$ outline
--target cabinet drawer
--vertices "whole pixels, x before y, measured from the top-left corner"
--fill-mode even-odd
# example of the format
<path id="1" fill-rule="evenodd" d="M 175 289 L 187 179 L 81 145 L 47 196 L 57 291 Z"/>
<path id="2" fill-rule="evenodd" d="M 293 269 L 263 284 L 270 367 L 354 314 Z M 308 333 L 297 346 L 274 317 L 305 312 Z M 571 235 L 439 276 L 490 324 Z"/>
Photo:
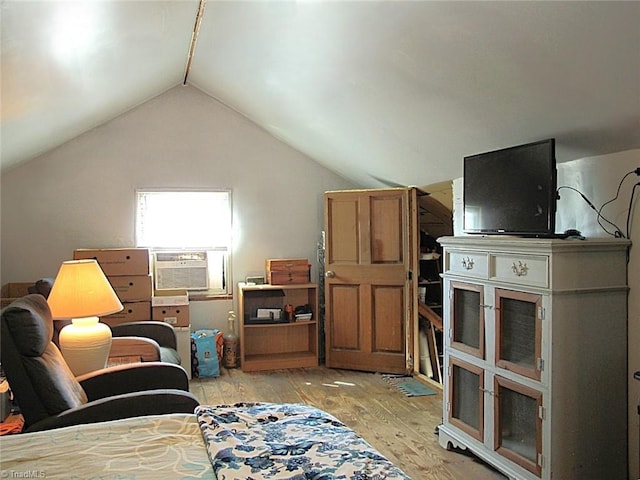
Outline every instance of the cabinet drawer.
<path id="1" fill-rule="evenodd" d="M 528 286 L 544 287 L 548 287 L 548 268 L 549 262 L 547 256 L 543 256 L 508 254 L 493 254 L 491 257 L 491 266 L 490 279 L 499 281 Z"/>
<path id="2" fill-rule="evenodd" d="M 465 276 L 481 278 L 487 278 L 488 272 L 487 254 L 482 252 L 466 251 L 458 251 L 455 250 L 447 252 L 446 265 L 446 273 L 453 273 Z"/>

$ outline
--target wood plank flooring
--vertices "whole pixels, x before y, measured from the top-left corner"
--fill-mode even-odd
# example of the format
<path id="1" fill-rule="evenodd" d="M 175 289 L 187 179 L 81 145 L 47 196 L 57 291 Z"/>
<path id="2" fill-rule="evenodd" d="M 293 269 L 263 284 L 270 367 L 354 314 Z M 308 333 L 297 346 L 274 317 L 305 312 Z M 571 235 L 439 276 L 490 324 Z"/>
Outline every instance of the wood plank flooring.
<path id="1" fill-rule="evenodd" d="M 191 379 L 190 389 L 202 404 L 220 404 L 250 401 L 306 403 L 331 413 L 357 432 L 414 480 L 452 480 L 456 479 L 493 480 L 504 480 L 505 477 L 469 453 L 460 451 L 447 451 L 439 446 L 435 428 L 441 422 L 442 412 L 442 395 L 439 390 L 437 395 L 418 397 L 407 397 L 387 384 L 379 374 L 333 369 L 320 367 L 308 369 L 294 369 L 245 373 L 238 369 L 221 369 L 222 376 L 215 378 Z"/>

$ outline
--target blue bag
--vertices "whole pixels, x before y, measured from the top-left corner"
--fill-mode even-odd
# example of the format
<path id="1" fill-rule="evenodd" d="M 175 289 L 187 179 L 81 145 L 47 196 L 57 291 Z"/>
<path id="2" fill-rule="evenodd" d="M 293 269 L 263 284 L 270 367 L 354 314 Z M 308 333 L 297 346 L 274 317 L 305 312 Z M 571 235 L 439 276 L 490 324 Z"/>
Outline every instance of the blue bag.
<path id="1" fill-rule="evenodd" d="M 195 348 L 194 357 L 195 363 L 192 359 L 192 375 L 196 377 L 216 377 L 220 375 L 220 366 L 217 351 L 216 340 L 217 330 L 204 330 L 198 330 L 191 334 L 192 344 Z"/>

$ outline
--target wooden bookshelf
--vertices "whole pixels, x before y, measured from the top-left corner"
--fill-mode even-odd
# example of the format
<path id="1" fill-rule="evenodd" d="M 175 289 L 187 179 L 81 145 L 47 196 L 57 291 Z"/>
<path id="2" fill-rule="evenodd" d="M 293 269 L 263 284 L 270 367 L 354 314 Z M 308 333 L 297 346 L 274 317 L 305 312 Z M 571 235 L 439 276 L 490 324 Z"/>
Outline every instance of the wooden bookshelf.
<path id="1" fill-rule="evenodd" d="M 317 315 L 318 295 L 317 284 L 262 285 L 248 285 L 240 282 L 238 289 L 241 365 L 242 371 L 271 370 L 289 368 L 314 367 L 318 365 L 318 338 Z M 313 315 L 311 320 L 297 321 L 289 321 L 284 318 L 284 306 L 288 304 L 293 306 L 308 305 Z M 264 308 L 282 310 L 280 319 L 275 318 L 270 323 L 268 319 L 258 320 L 257 311 Z"/>

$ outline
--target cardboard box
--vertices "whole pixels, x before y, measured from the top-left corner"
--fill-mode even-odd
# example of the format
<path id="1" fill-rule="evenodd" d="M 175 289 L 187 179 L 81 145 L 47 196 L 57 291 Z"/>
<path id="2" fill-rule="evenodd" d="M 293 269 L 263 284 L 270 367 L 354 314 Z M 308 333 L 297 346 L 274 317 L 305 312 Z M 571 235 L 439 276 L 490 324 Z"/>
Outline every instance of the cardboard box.
<path id="1" fill-rule="evenodd" d="M 123 276 L 146 275 L 150 275 L 150 254 L 149 249 L 143 248 L 113 248 L 109 249 L 75 249 L 74 254 L 74 260 L 87 259 L 96 259 L 106 276 Z"/>
<path id="2" fill-rule="evenodd" d="M 169 306 L 166 305 L 162 306 L 156 306 L 152 307 L 152 320 L 168 323 L 175 327 L 185 327 L 190 325 L 189 310 L 189 306 L 187 305 Z"/>
<path id="3" fill-rule="evenodd" d="M 266 266 L 267 282 L 274 285 L 301 284 L 310 283 L 310 270 L 311 266 L 307 259 L 266 259 Z"/>
<path id="4" fill-rule="evenodd" d="M 0 304 L 1 302 L 0 308 L 4 308 L 17 299 L 26 295 L 29 294 L 28 288 L 34 285 L 34 283 L 22 282 L 11 282 L 3 285 L 0 289 Z"/>
<path id="5" fill-rule="evenodd" d="M 156 290 L 151 300 L 152 302 L 152 306 L 172 306 L 189 305 L 189 297 L 187 289 L 169 289 L 167 290 Z"/>
<path id="6" fill-rule="evenodd" d="M 100 321 L 110 326 L 128 322 L 143 321 L 147 321 L 151 319 L 151 301 L 146 301 L 144 302 L 123 302 L 124 307 L 122 311 L 109 315 L 100 318 Z"/>
<path id="7" fill-rule="evenodd" d="M 129 302 L 152 301 L 152 279 L 151 275 L 136 275 L 134 276 L 110 276 L 108 279 L 121 302 Z"/>

